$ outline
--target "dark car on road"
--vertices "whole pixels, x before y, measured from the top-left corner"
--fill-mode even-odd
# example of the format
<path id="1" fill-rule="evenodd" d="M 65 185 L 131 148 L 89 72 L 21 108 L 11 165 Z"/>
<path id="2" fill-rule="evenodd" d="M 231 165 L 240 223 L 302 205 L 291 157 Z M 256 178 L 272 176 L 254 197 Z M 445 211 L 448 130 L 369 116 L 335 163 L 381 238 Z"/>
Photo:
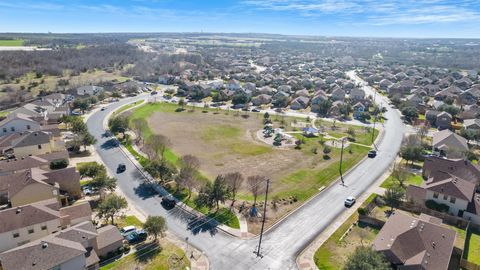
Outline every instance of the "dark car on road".
<path id="1" fill-rule="evenodd" d="M 125 238 L 129 244 L 132 244 L 141 242 L 146 240 L 147 238 L 147 233 L 143 230 L 137 230 L 135 231 L 134 231 L 125 236 Z"/>
<path id="2" fill-rule="evenodd" d="M 260 112 L 260 110 L 256 108 L 252 109 L 252 112 L 258 112 L 256 113 Z"/>
<path id="3" fill-rule="evenodd" d="M 126 165 L 122 163 L 120 163 L 117 168 L 117 173 L 121 173 L 125 171 L 126 169 Z"/>
<path id="4" fill-rule="evenodd" d="M 168 196 L 163 196 L 162 199 L 162 203 L 165 207 L 170 208 L 171 208 L 175 207 L 176 203 L 176 202 L 175 198 L 171 195 L 166 195 Z"/>
<path id="5" fill-rule="evenodd" d="M 156 95 L 158 92 L 157 91 L 153 91 L 152 90 L 151 95 Z"/>
<path id="6" fill-rule="evenodd" d="M 370 150 L 368 153 L 368 157 L 371 158 L 375 158 L 377 154 L 378 153 L 374 150 Z"/>

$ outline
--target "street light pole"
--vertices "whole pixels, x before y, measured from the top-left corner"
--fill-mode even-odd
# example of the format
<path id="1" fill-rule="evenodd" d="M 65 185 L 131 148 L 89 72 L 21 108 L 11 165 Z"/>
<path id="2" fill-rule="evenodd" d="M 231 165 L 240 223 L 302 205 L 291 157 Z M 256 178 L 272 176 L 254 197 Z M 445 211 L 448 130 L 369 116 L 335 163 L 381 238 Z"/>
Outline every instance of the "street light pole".
<path id="1" fill-rule="evenodd" d="M 340 163 L 339 170 L 340 174 L 340 178 L 343 186 L 345 184 L 344 181 L 342 171 L 343 156 L 344 146 L 344 138 L 342 138 L 341 141 L 342 145 L 341 146 L 341 150 Z"/>
<path id="2" fill-rule="evenodd" d="M 269 185 L 270 179 L 267 179 L 266 182 L 267 182 L 266 187 L 265 199 L 263 216 L 261 229 L 259 241 L 257 253 L 257 257 L 261 256 L 260 252 L 262 239 L 263 236 L 264 226 L 266 218 L 267 200 Z"/>
<path id="3" fill-rule="evenodd" d="M 374 113 L 374 120 L 372 134 L 372 144 L 374 144 L 374 138 L 375 130 L 375 126 L 377 118 L 377 114 L 375 110 Z M 376 90 L 372 88 L 374 91 L 373 103 L 375 106 L 375 101 L 377 92 Z"/>

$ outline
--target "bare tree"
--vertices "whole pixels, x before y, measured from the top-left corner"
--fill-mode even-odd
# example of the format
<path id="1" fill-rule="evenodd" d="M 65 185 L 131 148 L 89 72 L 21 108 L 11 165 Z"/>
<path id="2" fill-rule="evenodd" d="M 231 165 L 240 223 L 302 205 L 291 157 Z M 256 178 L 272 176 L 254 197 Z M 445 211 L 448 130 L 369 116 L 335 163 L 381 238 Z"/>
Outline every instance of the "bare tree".
<path id="1" fill-rule="evenodd" d="M 392 176 L 398 181 L 400 186 L 403 187 L 405 187 L 404 183 L 408 178 L 408 171 L 404 166 L 400 165 L 396 166 L 395 166 L 393 171 L 392 172 Z"/>
<path id="2" fill-rule="evenodd" d="M 249 176 L 247 179 L 247 181 L 248 187 L 254 198 L 254 201 L 253 206 L 255 207 L 258 195 L 262 193 L 265 188 L 265 184 L 261 183 L 265 181 L 265 177 L 259 175 L 255 175 L 253 176 Z"/>
<path id="3" fill-rule="evenodd" d="M 148 125 L 147 121 L 143 118 L 136 118 L 132 120 L 132 128 L 136 135 L 137 136 L 136 141 L 137 143 L 141 141 L 143 141 L 143 136 L 142 132 L 143 128 L 148 126 Z"/>
<path id="4" fill-rule="evenodd" d="M 159 159 L 157 158 L 163 159 L 166 149 L 169 144 L 169 139 L 163 135 L 155 134 L 156 135 L 151 135 L 146 141 L 147 150 L 146 153 L 149 157 L 149 159 Z"/>
<path id="5" fill-rule="evenodd" d="M 176 191 L 178 191 L 180 186 L 187 188 L 189 193 L 188 198 L 191 198 L 192 189 L 198 186 L 197 175 L 198 177 L 198 170 L 200 166 L 200 162 L 198 158 L 192 155 L 186 155 L 181 158 L 182 163 L 180 171 L 178 175 L 175 180 L 178 186 Z"/>
<path id="6" fill-rule="evenodd" d="M 235 200 L 237 191 L 238 191 L 244 181 L 244 179 L 243 175 L 239 172 L 233 172 L 235 173 L 230 173 L 225 176 L 226 183 L 231 192 L 232 200 L 231 207 L 235 206 L 234 205 Z"/>
<path id="7" fill-rule="evenodd" d="M 182 167 L 184 167 L 189 168 L 194 170 L 198 170 L 200 166 L 200 162 L 198 158 L 192 155 L 184 155 L 182 158 Z"/>

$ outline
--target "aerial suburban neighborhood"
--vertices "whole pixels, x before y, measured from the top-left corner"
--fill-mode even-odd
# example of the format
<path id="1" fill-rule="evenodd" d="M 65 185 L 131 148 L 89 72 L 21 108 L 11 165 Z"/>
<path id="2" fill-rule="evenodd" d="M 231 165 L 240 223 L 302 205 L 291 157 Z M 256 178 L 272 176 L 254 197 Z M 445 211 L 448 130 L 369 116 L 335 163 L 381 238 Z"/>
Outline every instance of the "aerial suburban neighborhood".
<path id="1" fill-rule="evenodd" d="M 192 2 L 153 1 L 124 4 L 103 0 L 101 6 L 47 2 L 15 4 L 0 1 L 0 7 L 15 12 L 25 9 L 34 16 L 56 17 L 66 25 L 57 32 L 0 27 L 0 83 L 0 270 L 187 269 L 320 269 L 371 270 L 375 269 L 478 270 L 480 266 L 480 42 L 476 35 L 428 37 L 413 35 L 411 39 L 392 32 L 380 34 L 366 32 L 325 35 L 307 31 L 310 25 L 297 25 L 296 16 L 316 25 L 324 14 L 363 16 L 379 29 L 389 29 L 381 15 L 389 9 L 414 12 L 402 4 L 378 6 L 353 0 L 350 7 L 328 1 L 235 1 L 201 8 Z M 282 34 L 261 34 L 262 28 L 231 28 L 206 32 L 187 27 L 195 16 L 205 16 L 203 8 L 213 12 L 197 25 L 207 25 L 228 15 L 237 20 L 232 11 L 258 19 L 254 12 L 264 12 L 266 20 L 278 13 L 288 13 L 287 21 L 298 27 L 299 33 L 271 29 Z M 141 31 L 136 28 L 88 28 L 91 22 L 85 21 L 85 28 L 69 28 L 65 14 L 78 18 L 77 9 L 101 25 L 96 15 L 125 16 L 125 22 L 140 18 L 157 23 L 167 17 L 182 27 Z M 449 3 L 412 3 L 423 20 L 443 13 Z M 402 16 L 399 30 L 411 30 L 418 21 L 405 23 Z M 462 8 L 480 17 L 478 8 L 462 2 Z M 366 8 L 359 11 L 348 10 L 354 6 Z M 377 17 L 365 16 L 369 8 Z M 459 26 L 450 19 L 443 23 Z"/>

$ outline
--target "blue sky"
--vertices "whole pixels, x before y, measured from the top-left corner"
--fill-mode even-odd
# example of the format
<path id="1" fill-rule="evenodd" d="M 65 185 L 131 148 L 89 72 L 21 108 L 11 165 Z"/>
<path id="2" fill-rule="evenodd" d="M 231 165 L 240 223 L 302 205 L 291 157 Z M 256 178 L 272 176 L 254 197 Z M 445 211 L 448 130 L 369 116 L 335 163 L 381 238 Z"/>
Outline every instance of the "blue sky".
<path id="1" fill-rule="evenodd" d="M 382 1 L 366 0 L 213 0 L 131 0 L 127 1 L 111 0 L 70 0 L 66 1 L 52 0 L 0 0 L 0 32 L 149 32 L 201 32 L 273 33 L 303 35 L 345 36 L 400 37 L 455 37 L 480 38 L 480 0 L 452 1 L 448 0 L 386 0 Z"/>

